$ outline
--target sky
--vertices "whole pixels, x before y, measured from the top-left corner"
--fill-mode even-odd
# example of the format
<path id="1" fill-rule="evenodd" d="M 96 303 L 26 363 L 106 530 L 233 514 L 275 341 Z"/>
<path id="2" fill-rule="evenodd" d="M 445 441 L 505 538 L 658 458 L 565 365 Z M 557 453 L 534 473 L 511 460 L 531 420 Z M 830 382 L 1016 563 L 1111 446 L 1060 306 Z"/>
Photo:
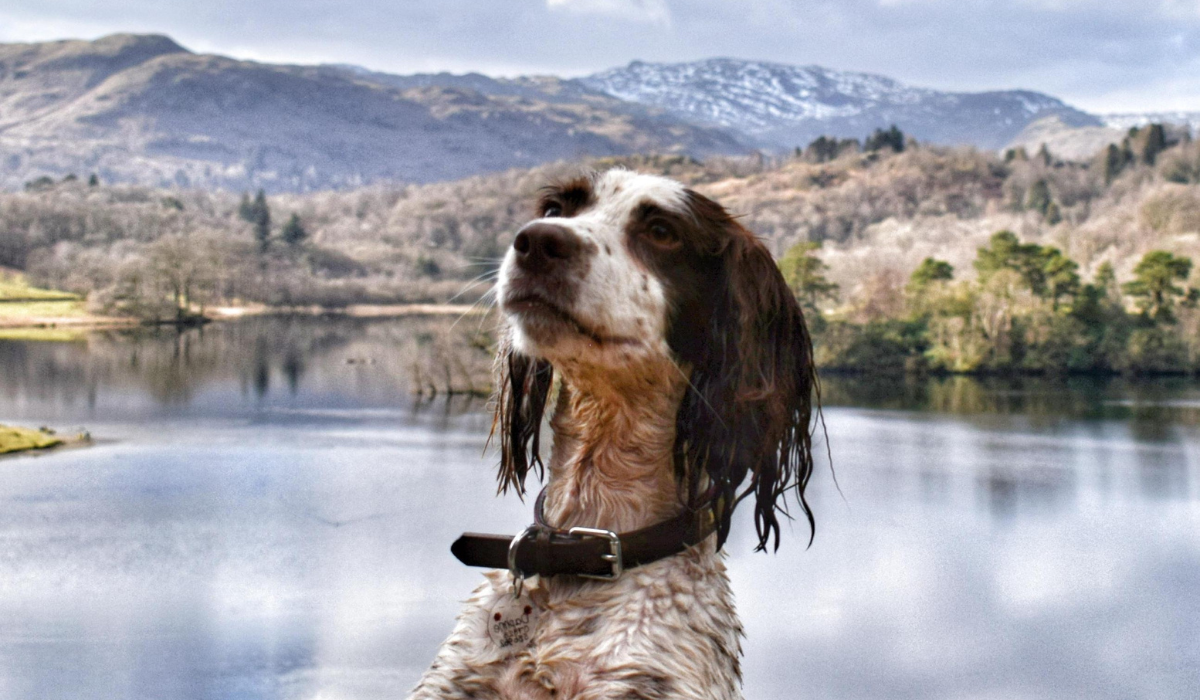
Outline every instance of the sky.
<path id="1" fill-rule="evenodd" d="M 474 71 L 496 76 L 538 73 L 577 76 L 637 60 L 671 62 L 723 56 L 878 73 L 918 86 L 965 91 L 1020 88 L 1042 91 L 1092 112 L 1200 111 L 1200 0 L 439 0 L 431 3 L 396 0 L 5 0 L 0 7 L 0 42 L 40 41 L 64 38 L 94 38 L 115 32 L 166 33 L 191 50 L 271 62 L 304 63 L 350 63 L 388 72 Z"/>

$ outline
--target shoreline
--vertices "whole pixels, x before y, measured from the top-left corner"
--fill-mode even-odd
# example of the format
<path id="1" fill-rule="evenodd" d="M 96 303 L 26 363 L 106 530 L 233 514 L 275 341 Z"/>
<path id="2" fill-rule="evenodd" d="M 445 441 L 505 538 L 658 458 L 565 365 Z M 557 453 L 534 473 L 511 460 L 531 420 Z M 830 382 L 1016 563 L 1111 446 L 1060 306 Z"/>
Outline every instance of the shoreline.
<path id="1" fill-rule="evenodd" d="M 257 305 L 212 307 L 203 314 L 201 323 L 224 321 L 256 316 L 289 315 L 324 316 L 346 316 L 358 318 L 379 318 L 444 315 L 485 315 L 490 309 L 466 304 L 410 303 L 406 304 L 360 304 L 343 307 L 322 307 L 318 306 L 288 307 Z M 0 318 L 0 336 L 7 331 L 61 331 L 65 333 L 106 330 L 119 330 L 147 326 L 187 325 L 196 323 L 199 319 L 193 318 L 187 323 L 145 321 L 139 318 L 84 314 L 56 316 L 50 315 Z"/>

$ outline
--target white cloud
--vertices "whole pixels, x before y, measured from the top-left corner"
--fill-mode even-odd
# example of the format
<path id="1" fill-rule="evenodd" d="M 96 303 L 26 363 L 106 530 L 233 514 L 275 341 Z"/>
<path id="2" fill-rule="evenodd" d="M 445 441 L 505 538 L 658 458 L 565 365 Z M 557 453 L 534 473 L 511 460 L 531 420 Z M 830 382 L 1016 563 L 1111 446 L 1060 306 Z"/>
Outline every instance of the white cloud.
<path id="1" fill-rule="evenodd" d="M 550 10 L 564 11 L 581 14 L 590 14 L 643 23 L 670 26 L 671 15 L 665 0 L 547 0 L 547 6 Z"/>

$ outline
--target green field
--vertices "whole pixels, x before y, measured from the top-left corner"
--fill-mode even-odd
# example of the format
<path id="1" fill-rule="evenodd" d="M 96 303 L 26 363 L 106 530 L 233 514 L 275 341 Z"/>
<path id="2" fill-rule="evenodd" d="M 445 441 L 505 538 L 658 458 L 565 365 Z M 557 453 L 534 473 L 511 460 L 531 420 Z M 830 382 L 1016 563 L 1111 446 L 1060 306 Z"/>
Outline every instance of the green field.
<path id="1" fill-rule="evenodd" d="M 60 318 L 79 318 L 87 315 L 84 299 L 78 295 L 57 290 L 43 289 L 29 285 L 25 277 L 21 273 L 0 271 L 0 325 L 20 325 L 21 321 Z"/>

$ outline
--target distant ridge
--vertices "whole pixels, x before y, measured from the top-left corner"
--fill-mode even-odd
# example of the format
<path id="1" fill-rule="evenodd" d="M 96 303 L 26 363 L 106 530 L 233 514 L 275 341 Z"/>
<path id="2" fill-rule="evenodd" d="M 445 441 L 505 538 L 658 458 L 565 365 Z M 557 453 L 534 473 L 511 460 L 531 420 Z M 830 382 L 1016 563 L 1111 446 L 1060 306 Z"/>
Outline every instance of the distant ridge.
<path id="1" fill-rule="evenodd" d="M 105 182 L 291 191 L 352 187 L 378 181 L 431 182 L 566 159 L 646 153 L 698 156 L 789 150 L 822 135 L 857 138 L 894 123 L 919 140 L 999 149 L 1033 122 L 1052 116 L 1066 128 L 1102 126 L 1102 120 L 1041 93 L 1022 91 L 954 93 L 911 87 L 884 76 L 725 58 L 670 64 L 637 62 L 579 79 L 539 76 L 498 79 L 479 74 L 394 75 L 347 65 L 276 65 L 194 53 L 163 35 L 116 34 L 99 39 L 0 45 L 0 187 L 12 190 L 37 177 L 98 174 Z"/>
<path id="2" fill-rule="evenodd" d="M 948 144 L 967 143 L 986 148 L 1000 148 L 1031 122 L 1053 114 L 1071 126 L 1101 126 L 1100 119 L 1041 93 L 1020 90 L 971 93 L 944 92 L 908 86 L 890 78 L 870 74 L 838 71 L 818 66 L 799 66 L 725 58 L 716 58 L 686 63 L 650 63 L 635 61 L 626 66 L 597 73 L 580 80 L 585 86 L 630 101 L 660 107 L 679 117 L 699 123 L 728 127 L 757 139 L 763 146 L 781 148 L 804 145 L 818 136 L 861 137 L 873 129 L 895 124 L 918 139 Z"/>
<path id="3" fill-rule="evenodd" d="M 396 76 L 343 67 L 273 65 L 189 52 L 166 36 L 120 34 L 94 40 L 0 45 L 0 186 L 11 190 L 36 177 L 98 173 L 103 180 L 168 185 L 299 191 L 354 186 L 376 181 L 429 182 L 583 156 L 605 156 L 644 152 L 677 153 L 700 157 L 749 151 L 749 145 L 727 130 L 695 125 L 656 110 L 632 104 L 554 78 L 499 81 L 481 76 Z"/>
<path id="4" fill-rule="evenodd" d="M 1152 123 L 1174 124 L 1187 127 L 1194 133 L 1200 133 L 1200 111 L 1175 111 L 1171 112 L 1115 113 L 1101 115 L 1101 118 L 1108 127 L 1126 130 L 1132 127 L 1140 127 Z"/>

